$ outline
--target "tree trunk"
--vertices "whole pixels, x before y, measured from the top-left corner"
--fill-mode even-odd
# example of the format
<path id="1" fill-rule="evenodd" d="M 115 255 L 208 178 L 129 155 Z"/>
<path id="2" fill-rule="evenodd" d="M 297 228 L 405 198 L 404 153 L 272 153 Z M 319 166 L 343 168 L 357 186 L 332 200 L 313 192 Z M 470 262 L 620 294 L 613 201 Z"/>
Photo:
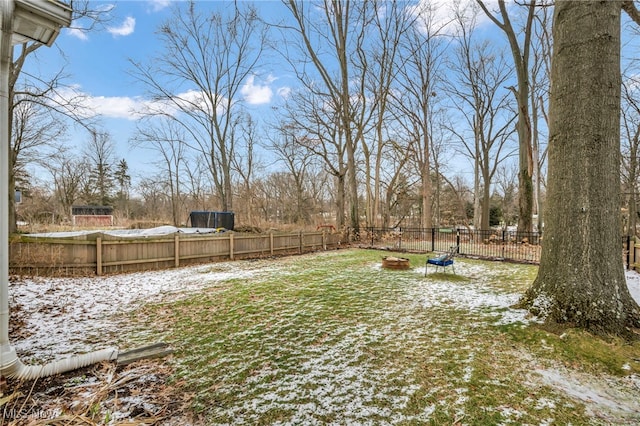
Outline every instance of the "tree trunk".
<path id="1" fill-rule="evenodd" d="M 422 136 L 422 160 L 421 175 L 422 191 L 421 195 L 422 201 L 422 213 L 421 224 L 422 228 L 429 229 L 433 227 L 432 214 L 432 186 L 430 168 L 430 139 L 431 135 L 426 132 Z M 428 123 L 428 115 L 425 111 L 424 117 L 425 123 Z M 425 131 L 428 126 L 425 125 Z"/>
<path id="2" fill-rule="evenodd" d="M 336 227 L 338 230 L 342 230 L 346 224 L 345 213 L 346 200 L 345 189 L 345 179 L 344 174 L 340 174 L 335 176 L 336 188 Z"/>
<path id="3" fill-rule="evenodd" d="M 519 188 L 518 203 L 519 207 L 518 224 L 518 232 L 527 233 L 532 232 L 532 216 L 534 200 L 533 171 L 532 130 L 532 126 L 528 108 L 529 96 L 528 58 L 524 58 L 517 68 L 518 89 L 516 95 L 519 113 L 516 126 L 518 135 L 519 145 Z M 524 50 L 528 52 L 528 47 Z"/>
<path id="4" fill-rule="evenodd" d="M 551 80 L 549 140 L 548 189 L 544 244 L 538 276 L 523 301 L 532 311 L 545 315 L 549 321 L 572 324 L 602 334 L 626 334 L 626 326 L 640 324 L 640 309 L 631 297 L 626 284 L 621 254 L 620 223 L 620 88 L 621 84 L 620 61 L 620 2 L 562 1 L 555 4 L 553 36 L 554 42 Z"/>
<path id="5" fill-rule="evenodd" d="M 481 209 L 481 215 L 480 230 L 490 230 L 490 211 L 491 195 L 490 191 L 491 185 L 491 179 L 489 175 L 489 171 L 485 168 L 482 172 L 483 180 L 482 194 Z"/>

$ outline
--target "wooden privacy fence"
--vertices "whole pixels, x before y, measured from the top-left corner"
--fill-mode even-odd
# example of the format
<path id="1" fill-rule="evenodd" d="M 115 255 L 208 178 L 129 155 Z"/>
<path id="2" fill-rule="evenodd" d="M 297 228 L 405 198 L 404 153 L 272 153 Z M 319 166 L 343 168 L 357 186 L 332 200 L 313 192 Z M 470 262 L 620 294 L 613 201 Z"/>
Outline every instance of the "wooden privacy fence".
<path id="1" fill-rule="evenodd" d="M 69 238 L 35 237 L 24 236 L 10 243 L 10 269 L 12 274 L 25 274 L 80 275 L 138 271 L 153 269 L 163 269 L 197 263 L 244 258 L 253 258 L 325 250 L 338 248 L 341 243 L 341 235 L 322 232 L 302 233 L 239 234 L 230 232 L 222 234 L 182 234 L 178 233 L 150 238 L 123 238 L 98 233 Z"/>

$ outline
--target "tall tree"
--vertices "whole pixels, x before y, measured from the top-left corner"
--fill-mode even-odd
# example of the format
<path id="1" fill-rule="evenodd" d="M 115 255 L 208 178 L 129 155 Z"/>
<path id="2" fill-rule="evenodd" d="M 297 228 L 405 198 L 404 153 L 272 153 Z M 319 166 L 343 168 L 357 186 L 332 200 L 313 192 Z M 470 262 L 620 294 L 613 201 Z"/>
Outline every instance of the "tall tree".
<path id="1" fill-rule="evenodd" d="M 436 114 L 436 103 L 445 48 L 444 40 L 440 35 L 441 28 L 436 25 L 436 11 L 430 3 L 422 3 L 415 11 L 416 19 L 409 31 L 404 34 L 400 55 L 402 59 L 401 64 L 398 68 L 398 84 L 400 90 L 394 91 L 396 106 L 410 135 L 413 158 L 418 166 L 418 171 L 421 178 L 421 227 L 430 229 L 433 225 L 432 202 L 433 189 L 431 180 L 434 118 Z"/>
<path id="2" fill-rule="evenodd" d="M 111 205 L 113 200 L 114 186 L 114 178 L 115 148 L 109 134 L 104 132 L 93 132 L 85 148 L 85 157 L 87 158 L 89 166 L 89 178 L 94 186 L 95 190 L 92 197 L 88 200 L 91 204 L 104 205 Z"/>
<path id="3" fill-rule="evenodd" d="M 81 195 L 83 176 L 88 175 L 89 171 L 87 162 L 82 159 L 79 159 L 67 152 L 60 152 L 50 157 L 46 167 L 53 179 L 55 200 L 58 205 L 57 211 L 67 220 L 71 223 L 72 206 L 79 200 Z"/>
<path id="4" fill-rule="evenodd" d="M 266 45 L 266 29 L 252 6 L 240 7 L 237 2 L 223 12 L 205 13 L 199 11 L 197 2 L 191 1 L 184 6 L 177 5 L 172 18 L 158 29 L 164 51 L 148 63 L 133 62 L 135 77 L 146 85 L 157 106 L 148 110 L 148 115 L 163 116 L 174 121 L 183 128 L 188 137 L 187 144 L 205 158 L 222 210 L 227 211 L 233 208 L 232 158 L 235 154 L 234 130 L 242 101 L 241 89 L 250 77 L 257 72 L 257 64 Z"/>
<path id="5" fill-rule="evenodd" d="M 258 171 L 261 166 L 256 150 L 260 133 L 256 122 L 249 114 L 245 114 L 241 119 L 239 125 L 239 145 L 238 154 L 232 158 L 233 167 L 241 182 L 240 187 L 241 196 L 240 197 L 243 201 L 243 208 L 245 215 L 244 222 L 252 226 L 255 218 L 254 213 L 255 196 L 254 183 Z M 236 207 L 236 214 L 239 212 Z"/>
<path id="6" fill-rule="evenodd" d="M 137 130 L 133 141 L 135 145 L 155 151 L 160 156 L 155 164 L 163 178 L 163 182 L 167 188 L 170 201 L 172 222 L 174 226 L 180 226 L 182 220 L 183 190 L 183 170 L 186 166 L 187 160 L 186 155 L 187 147 L 185 143 L 186 133 L 182 126 L 178 124 L 173 120 L 160 117 L 148 117 L 138 122 Z"/>
<path id="7" fill-rule="evenodd" d="M 529 67 L 532 32 L 537 0 L 530 0 L 526 5 L 526 22 L 523 29 L 516 31 L 513 26 L 504 0 L 498 0 L 499 18 L 490 12 L 482 0 L 476 0 L 486 14 L 505 34 L 509 43 L 515 68 L 518 86 L 513 89 L 517 103 L 517 115 L 518 119 L 516 125 L 519 142 L 519 205 L 518 232 L 528 233 L 532 231 L 532 217 L 534 198 L 533 175 L 534 171 L 532 137 L 532 126 L 529 105 L 530 100 L 529 95 Z M 522 43 L 518 39 L 518 33 L 523 35 Z"/>
<path id="8" fill-rule="evenodd" d="M 113 176 L 116 184 L 117 184 L 117 190 L 115 197 L 116 206 L 120 214 L 127 218 L 129 217 L 129 209 L 128 205 L 129 199 L 129 192 L 131 185 L 131 177 L 129 173 L 129 167 L 125 158 L 120 159 L 115 168 Z"/>
<path id="9" fill-rule="evenodd" d="M 323 104 L 332 106 L 336 113 L 338 131 L 343 138 L 346 157 L 346 185 L 349 202 L 349 224 L 357 239 L 359 232 L 360 222 L 359 199 L 357 172 L 357 150 L 363 128 L 362 115 L 358 113 L 359 102 L 365 101 L 361 93 L 354 93 L 353 81 L 362 82 L 362 74 L 356 75 L 352 61 L 362 57 L 358 54 L 364 40 L 365 21 L 369 10 L 365 3 L 360 3 L 343 0 L 326 0 L 315 3 L 292 0 L 285 0 L 285 4 L 291 13 L 295 24 L 289 28 L 293 32 L 298 43 L 299 52 L 303 55 L 304 61 L 312 66 L 316 73 L 312 76 L 308 75 L 304 66 L 297 68 L 298 76 L 306 86 L 326 95 Z M 358 89 L 362 86 L 356 83 Z"/>
<path id="10" fill-rule="evenodd" d="M 364 77 L 364 98 L 371 98 L 369 109 L 361 108 L 361 112 L 366 114 L 361 122 L 364 127 L 371 119 L 371 131 L 366 131 L 370 136 L 361 133 L 361 143 L 364 162 L 363 172 L 365 176 L 367 226 L 378 225 L 381 190 L 381 169 L 383 161 L 383 151 L 389 138 L 388 133 L 391 117 L 392 94 L 397 77 L 400 59 L 401 41 L 414 23 L 415 18 L 408 14 L 401 3 L 376 0 L 371 2 L 372 11 L 370 24 L 367 26 L 370 32 L 366 36 L 367 42 L 359 47 L 361 72 Z"/>
<path id="11" fill-rule="evenodd" d="M 628 327 L 640 327 L 640 309 L 629 293 L 620 256 L 620 109 L 621 83 L 620 60 L 621 1 L 560 1 L 555 4 L 553 30 L 554 43 L 551 76 L 547 208 L 545 223 L 545 237 L 538 276 L 523 299 L 524 304 L 553 322 L 574 324 L 598 333 L 623 335 L 628 333 Z"/>
<path id="12" fill-rule="evenodd" d="M 47 108 L 40 104 L 23 100 L 16 100 L 20 97 L 15 97 L 14 101 L 11 137 L 10 163 L 13 164 L 12 173 L 15 178 L 28 175 L 27 164 L 38 164 L 44 166 L 48 165 L 48 159 L 62 150 L 62 139 L 66 131 L 66 125 Z"/>
<path id="13" fill-rule="evenodd" d="M 298 136 L 293 140 L 318 158 L 324 165 L 329 174 L 333 176 L 335 193 L 334 202 L 335 207 L 336 227 L 341 230 L 347 223 L 345 215 L 346 209 L 346 178 L 348 170 L 346 156 L 345 138 L 340 126 L 337 112 L 331 105 L 322 103 L 325 97 L 321 94 L 317 94 L 312 90 L 303 90 L 300 92 L 296 92 L 287 103 L 285 107 L 289 130 Z"/>
<path id="14" fill-rule="evenodd" d="M 446 86 L 456 107 L 467 122 L 466 128 L 457 123 L 451 126 L 450 131 L 460 141 L 462 152 L 472 160 L 474 167 L 474 225 L 480 229 L 489 229 L 490 198 L 492 181 L 499 165 L 509 156 L 508 143 L 513 131 L 512 123 L 514 118 L 512 113 L 511 96 L 503 87 L 511 76 L 511 69 L 505 60 L 503 51 L 494 48 L 487 42 L 476 42 L 473 32 L 474 23 L 468 21 L 459 13 L 457 17 L 460 31 L 455 57 L 450 65 L 453 77 Z"/>
<path id="15" fill-rule="evenodd" d="M 309 224 L 310 216 L 308 209 L 308 200 L 306 188 L 306 183 L 308 179 L 308 169 L 312 159 L 311 152 L 304 147 L 304 145 L 296 141 L 296 136 L 286 124 L 283 124 L 279 130 L 279 134 L 271 143 L 271 149 L 285 166 L 290 183 L 289 193 L 295 194 L 288 204 L 293 205 L 288 209 L 293 213 L 288 216 L 292 222 L 296 224 Z"/>
<path id="16" fill-rule="evenodd" d="M 532 47 L 532 53 L 530 75 L 530 100 L 532 131 L 532 152 L 534 168 L 533 174 L 534 192 L 534 213 L 538 215 L 536 226 L 539 231 L 543 230 L 544 218 L 543 202 L 548 135 L 545 133 L 548 129 L 548 115 L 546 110 L 548 106 L 552 47 L 551 31 L 552 13 L 553 9 L 549 7 L 541 7 L 535 16 L 534 41 Z"/>

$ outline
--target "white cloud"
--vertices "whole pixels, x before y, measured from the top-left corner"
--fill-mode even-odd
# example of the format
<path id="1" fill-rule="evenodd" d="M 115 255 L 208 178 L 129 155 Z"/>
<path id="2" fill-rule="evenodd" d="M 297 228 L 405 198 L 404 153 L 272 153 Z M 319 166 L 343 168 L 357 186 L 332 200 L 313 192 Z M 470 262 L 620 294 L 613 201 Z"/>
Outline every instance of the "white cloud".
<path id="1" fill-rule="evenodd" d="M 179 105 L 181 110 L 201 111 L 205 111 L 210 114 L 212 113 L 212 100 L 201 91 L 189 90 L 188 91 L 175 95 L 173 101 Z M 228 105 L 228 98 L 220 96 L 217 98 L 216 113 L 219 114 L 224 114 Z M 165 112 L 171 114 L 176 114 L 178 109 L 177 105 L 171 103 L 167 103 L 161 106 Z"/>
<path id="2" fill-rule="evenodd" d="M 56 101 L 61 104 L 70 104 L 75 106 L 75 111 L 79 116 L 87 118 L 113 118 L 134 121 L 148 114 L 158 113 L 176 115 L 182 110 L 208 111 L 210 114 L 212 110 L 209 99 L 201 91 L 189 90 L 174 96 L 173 100 L 154 101 L 138 96 L 94 96 L 82 91 L 79 85 L 62 89 L 57 92 Z M 227 98 L 221 96 L 218 100 L 217 113 L 224 114 L 227 107 Z"/>
<path id="3" fill-rule="evenodd" d="M 292 89 L 290 87 L 284 86 L 286 87 L 281 87 L 277 89 L 277 94 L 281 97 L 285 99 L 287 99 L 290 95 L 292 93 Z"/>
<path id="4" fill-rule="evenodd" d="M 475 19 L 475 25 L 480 26 L 486 23 L 490 22 L 490 20 L 478 5 L 476 0 L 458 0 L 454 1 L 442 0 L 421 0 L 414 6 L 410 6 L 408 9 L 411 14 L 418 17 L 416 24 L 420 27 L 423 32 L 433 34 L 437 33 L 446 34 L 454 34 L 457 30 L 458 24 L 455 20 L 456 13 L 462 16 L 466 20 Z M 484 2 L 490 11 L 494 10 L 497 4 L 497 0 L 485 0 Z"/>
<path id="5" fill-rule="evenodd" d="M 148 107 L 149 102 L 137 97 L 114 97 L 98 96 L 96 97 L 87 97 L 85 105 L 89 111 L 93 111 L 95 115 L 107 118 L 118 118 L 130 120 L 134 120 L 140 118 L 140 113 Z"/>
<path id="6" fill-rule="evenodd" d="M 84 40 L 88 40 L 87 30 L 86 32 L 84 29 L 78 28 L 67 28 L 69 29 L 65 29 L 66 34 L 84 41 Z"/>
<path id="7" fill-rule="evenodd" d="M 133 33 L 135 29 L 135 22 L 136 24 L 135 18 L 129 16 L 129 17 L 125 18 L 124 22 L 118 27 L 108 27 L 106 30 L 114 36 L 127 36 Z"/>
<path id="8" fill-rule="evenodd" d="M 56 102 L 63 104 L 69 104 L 74 105 L 77 114 L 82 117 L 89 118 L 97 117 L 110 118 L 118 118 L 130 120 L 135 120 L 139 118 L 142 112 L 149 109 L 150 102 L 140 97 L 123 97 L 93 96 L 83 92 L 79 86 L 75 86 L 58 90 L 56 94 Z"/>
<path id="9" fill-rule="evenodd" d="M 172 0 L 148 0 L 152 12 L 157 12 L 162 10 L 166 8 L 170 5 L 171 1 Z"/>
<path id="10" fill-rule="evenodd" d="M 264 85 L 258 84 L 255 83 L 255 75 L 251 75 L 241 89 L 241 93 L 248 104 L 256 105 L 265 104 L 270 102 L 273 96 L 273 91 L 268 85 L 276 79 L 272 76 L 268 77 Z"/>

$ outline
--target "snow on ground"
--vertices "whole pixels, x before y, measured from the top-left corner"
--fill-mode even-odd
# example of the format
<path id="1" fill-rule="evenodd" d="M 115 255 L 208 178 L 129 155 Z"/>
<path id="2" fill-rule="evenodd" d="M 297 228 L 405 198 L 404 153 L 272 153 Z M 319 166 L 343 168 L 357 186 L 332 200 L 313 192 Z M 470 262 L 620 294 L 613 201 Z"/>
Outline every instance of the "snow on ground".
<path id="1" fill-rule="evenodd" d="M 472 277 L 471 282 L 427 281 L 420 282 L 415 289 L 418 293 L 416 297 L 424 308 L 429 308 L 435 306 L 446 305 L 451 307 L 485 314 L 496 317 L 497 324 L 521 323 L 526 324 L 537 319 L 524 309 L 514 309 L 510 307 L 517 303 L 522 295 L 518 293 L 497 293 L 486 286 L 486 282 L 488 278 L 487 270 L 484 265 L 474 265 L 457 262 L 457 267 L 458 274 L 464 277 Z M 416 272 L 424 273 L 424 268 L 418 268 Z"/>
<path id="2" fill-rule="evenodd" d="M 210 265 L 100 277 L 68 278 L 48 278 L 39 277 L 14 279 L 9 287 L 12 315 L 18 319 L 26 321 L 19 336 L 12 336 L 12 342 L 21 356 L 41 361 L 88 351 L 112 345 L 99 339 L 104 335 L 114 334 L 121 325 L 113 323 L 117 315 L 132 310 L 146 303 L 160 301 L 170 296 L 175 299 L 233 278 L 247 279 L 257 274 L 268 274 L 269 269 L 264 262 L 224 262 Z M 528 322 L 534 319 L 524 310 L 508 309 L 519 300 L 519 294 L 498 294 L 482 286 L 482 267 L 458 262 L 459 275 L 470 277 L 481 277 L 473 280 L 475 284 L 425 281 L 420 280 L 415 287 L 415 298 L 425 307 L 445 304 L 455 308 L 486 312 L 497 317 L 498 323 Z M 633 297 L 640 303 L 640 274 L 634 271 L 626 271 L 629 289 Z M 424 268 L 415 268 L 416 273 L 424 275 Z"/>
<path id="3" fill-rule="evenodd" d="M 36 277 L 28 278 L 16 278 L 10 281 L 9 293 L 12 321 L 25 322 L 19 329 L 19 335 L 11 335 L 11 340 L 19 355 L 27 361 L 35 360 L 42 362 L 115 345 L 104 340 L 106 336 L 118 335 L 122 326 L 117 320 L 119 316 L 147 303 L 158 302 L 169 297 L 175 300 L 207 287 L 215 286 L 228 279 L 248 279 L 257 274 L 268 273 L 268 267 L 249 262 L 225 262 L 203 266 L 97 277 L 69 278 Z"/>
<path id="4" fill-rule="evenodd" d="M 86 278 L 14 278 L 9 287 L 12 321 L 21 323 L 11 335 L 11 340 L 23 360 L 27 362 L 43 362 L 114 345 L 106 340 L 123 331 L 124 322 L 117 319 L 127 313 L 148 303 L 180 299 L 205 288 L 228 285 L 225 281 L 231 279 L 245 280 L 267 276 L 273 273 L 287 274 L 286 265 L 265 261 L 219 263 L 168 270 Z M 490 266 L 456 262 L 457 273 L 472 280 L 458 282 L 418 279 L 424 272 L 424 268 L 415 268 L 416 276 L 406 288 L 407 303 L 416 303 L 426 309 L 437 307 L 467 310 L 492 319 L 498 323 L 527 323 L 534 320 L 526 311 L 509 308 L 519 299 L 519 294 L 493 291 L 485 282 Z M 560 369 L 546 369 L 538 368 L 531 379 L 533 385 L 551 386 L 594 407 L 637 414 L 637 403 L 626 393 L 615 390 L 626 387 L 618 383 L 610 383 Z M 352 383 L 369 392 L 377 391 L 375 383 L 356 379 L 363 373 L 348 367 L 348 361 L 363 358 L 357 343 L 363 339 L 360 330 L 350 330 L 352 339 L 345 340 L 347 348 L 353 349 L 353 356 L 336 365 L 331 353 L 319 353 L 307 362 L 310 372 L 327 364 L 328 358 L 333 359 L 332 373 L 339 383 Z M 632 271 L 626 273 L 629 289 L 633 297 L 640 303 L 640 274 Z M 409 317 L 398 317 L 396 324 L 409 336 L 418 330 Z M 284 384 L 296 389 L 309 384 L 317 378 L 312 374 Z M 631 381 L 632 387 L 640 389 L 640 380 L 635 375 L 624 378 L 606 380 Z M 408 388 L 401 392 L 403 398 L 409 398 L 416 389 Z M 253 402 L 269 403 L 267 395 Z M 429 418 L 430 412 L 425 412 L 416 417 Z M 461 387 L 461 402 L 465 396 L 466 388 Z M 318 377 L 324 377 L 326 372 L 320 371 Z M 332 398 L 339 398 L 342 394 L 334 394 Z M 393 404 L 403 404 L 395 399 Z"/>
<path id="5" fill-rule="evenodd" d="M 640 386 L 640 378 L 634 375 L 622 378 L 612 377 L 591 376 L 573 371 L 569 372 L 566 368 L 558 367 L 547 369 L 536 369 L 535 373 L 539 376 L 533 379 L 534 383 L 538 381 L 563 392 L 574 399 L 584 403 L 588 413 L 593 416 L 603 416 L 602 412 L 593 412 L 599 410 L 633 416 L 637 418 L 640 413 L 640 407 L 636 396 L 625 390 Z"/>

